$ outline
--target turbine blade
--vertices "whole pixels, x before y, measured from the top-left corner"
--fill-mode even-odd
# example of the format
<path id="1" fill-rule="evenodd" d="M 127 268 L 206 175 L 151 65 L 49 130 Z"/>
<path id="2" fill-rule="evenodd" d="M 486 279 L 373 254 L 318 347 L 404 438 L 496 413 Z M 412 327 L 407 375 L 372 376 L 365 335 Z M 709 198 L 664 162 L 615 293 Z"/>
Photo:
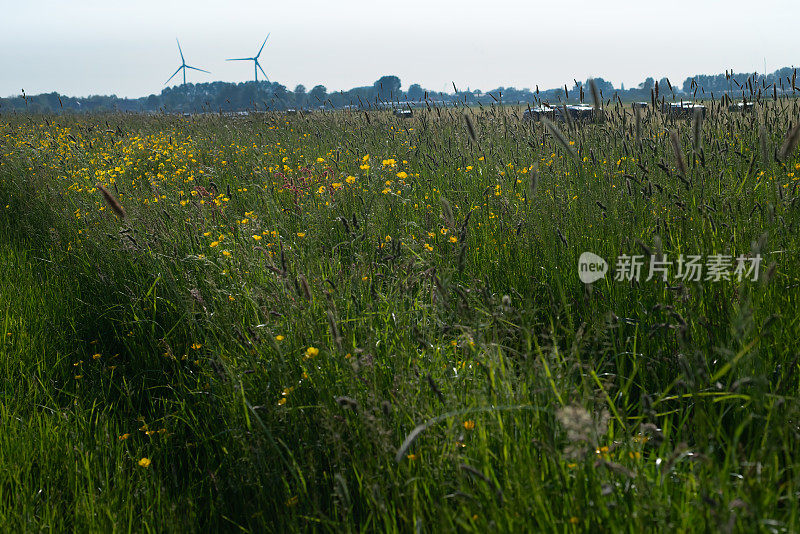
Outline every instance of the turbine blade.
<path id="1" fill-rule="evenodd" d="M 179 41 L 176 37 L 176 41 L 178 45 L 180 55 L 183 63 L 185 64 L 185 60 L 183 55 L 182 52 Z"/>
<path id="2" fill-rule="evenodd" d="M 260 71 L 261 71 L 265 78 L 267 82 L 269 82 L 269 78 L 268 77 L 258 62 L 259 61 L 256 61 L 256 65 Z"/>
<path id="3" fill-rule="evenodd" d="M 226 59 L 226 61 L 239 61 L 248 60 L 252 60 L 255 58 L 232 58 L 230 59 Z"/>
<path id="4" fill-rule="evenodd" d="M 164 85 L 167 85 L 171 79 L 175 77 L 184 67 L 182 64 L 165 83 Z"/>
<path id="5" fill-rule="evenodd" d="M 210 71 L 205 70 L 198 68 L 192 66 L 186 65 L 186 68 L 203 72 L 208 73 L 210 73 Z"/>
<path id="6" fill-rule="evenodd" d="M 256 58 L 258 58 L 260 55 L 270 35 L 270 33 L 269 32 L 263 43 L 258 53 L 255 57 Z"/>

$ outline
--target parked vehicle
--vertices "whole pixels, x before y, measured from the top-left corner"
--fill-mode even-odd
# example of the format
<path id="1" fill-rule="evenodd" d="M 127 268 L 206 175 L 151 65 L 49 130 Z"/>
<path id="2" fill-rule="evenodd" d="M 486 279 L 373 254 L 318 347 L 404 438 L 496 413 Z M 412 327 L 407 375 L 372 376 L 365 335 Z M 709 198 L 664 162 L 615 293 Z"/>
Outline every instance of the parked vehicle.
<path id="1" fill-rule="evenodd" d="M 523 116 L 523 121 L 539 121 L 542 117 L 546 117 L 552 119 L 554 114 L 554 110 L 550 106 L 545 105 L 539 106 L 533 108 L 529 108 L 524 111 Z"/>
<path id="2" fill-rule="evenodd" d="M 734 112 L 751 112 L 754 110 L 755 106 L 753 102 L 748 102 L 745 101 L 733 104 L 728 106 L 728 110 Z"/>
<path id="3" fill-rule="evenodd" d="M 704 118 L 707 113 L 707 108 L 703 105 L 688 101 L 683 101 L 681 102 L 665 102 L 662 107 L 662 111 L 668 115 L 677 118 L 691 118 L 697 110 L 699 111 Z"/>
<path id="4" fill-rule="evenodd" d="M 586 104 L 580 104 L 576 105 L 567 105 L 554 108 L 555 112 L 555 119 L 564 122 L 566 121 L 565 112 L 569 114 L 570 119 L 581 122 L 589 122 L 601 118 L 596 115 L 594 107 Z"/>

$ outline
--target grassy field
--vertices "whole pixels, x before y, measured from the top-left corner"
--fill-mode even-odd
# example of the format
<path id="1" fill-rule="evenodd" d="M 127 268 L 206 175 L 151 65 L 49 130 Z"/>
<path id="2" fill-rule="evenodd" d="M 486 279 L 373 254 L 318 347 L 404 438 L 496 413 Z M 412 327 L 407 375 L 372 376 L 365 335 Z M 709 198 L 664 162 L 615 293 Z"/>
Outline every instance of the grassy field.
<path id="1" fill-rule="evenodd" d="M 0 116 L 0 524 L 9 531 L 501 531 L 590 532 L 697 531 L 791 532 L 800 530 L 799 322 L 800 158 L 787 132 L 798 118 L 798 102 L 780 99 L 751 114 L 734 114 L 713 103 L 705 120 L 676 120 L 649 110 L 641 118 L 612 105 L 603 124 L 561 124 L 562 142 L 541 123 L 527 124 L 515 108 L 428 110 L 404 121 L 383 113 L 179 117 L 166 115 Z M 647 279 L 616 281 L 616 257 L 633 255 L 762 257 L 759 276 L 716 280 Z M 578 257 L 587 250 L 609 261 L 611 273 L 589 286 L 579 280 Z"/>

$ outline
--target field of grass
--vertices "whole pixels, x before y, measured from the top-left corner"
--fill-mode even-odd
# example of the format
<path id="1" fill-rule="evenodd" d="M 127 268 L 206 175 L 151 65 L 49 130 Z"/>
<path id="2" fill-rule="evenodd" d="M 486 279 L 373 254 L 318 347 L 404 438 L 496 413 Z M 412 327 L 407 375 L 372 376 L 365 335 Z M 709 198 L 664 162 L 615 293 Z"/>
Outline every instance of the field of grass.
<path id="1" fill-rule="evenodd" d="M 404 121 L 385 113 L 219 116 L 120 115 L 44 116 L 0 115 L 0 520 L 7 531 L 497 531 L 592 532 L 695 531 L 792 532 L 800 529 L 800 351 L 800 204 L 800 158 L 787 133 L 799 116 L 797 101 L 779 99 L 750 114 L 733 114 L 714 103 L 704 121 L 676 120 L 650 110 L 638 120 L 628 109 L 609 107 L 603 124 L 562 124 L 563 143 L 542 124 L 521 122 L 521 109 L 428 109 Z M 617 256 L 626 255 L 762 257 L 758 279 L 650 279 L 615 281 Z M 587 250 L 607 259 L 612 272 L 589 286 L 579 280 L 578 257 Z"/>

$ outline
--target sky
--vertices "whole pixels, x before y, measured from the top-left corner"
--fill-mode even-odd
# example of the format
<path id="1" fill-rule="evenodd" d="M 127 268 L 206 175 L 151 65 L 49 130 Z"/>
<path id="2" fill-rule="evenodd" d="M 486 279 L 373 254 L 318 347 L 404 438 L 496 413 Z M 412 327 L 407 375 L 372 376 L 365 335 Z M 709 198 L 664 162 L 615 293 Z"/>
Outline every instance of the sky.
<path id="1" fill-rule="evenodd" d="M 180 39 L 187 64 L 208 70 L 211 74 L 189 71 L 187 82 L 246 81 L 253 78 L 252 62 L 225 62 L 226 58 L 254 56 L 268 32 L 270 37 L 259 61 L 270 79 L 289 87 L 323 85 L 331 92 L 374 83 L 381 75 L 399 75 L 404 89 L 415 82 L 430 90 L 475 89 L 487 90 L 501 87 L 553 88 L 599 76 L 618 86 L 633 87 L 649 76 L 681 84 L 687 75 L 763 71 L 797 64 L 795 29 L 800 16 L 800 3 L 795 0 L 763 0 L 756 4 L 739 0 L 680 0 L 654 3 L 631 0 L 573 0 L 563 3 L 516 0 L 415 0 L 383 2 L 377 0 L 229 1 L 183 0 L 0 0 L 0 97 L 56 91 L 69 96 L 108 95 L 138 97 L 161 92 L 168 77 L 181 65 L 175 38 Z M 181 82 L 179 74 L 170 85 Z"/>

